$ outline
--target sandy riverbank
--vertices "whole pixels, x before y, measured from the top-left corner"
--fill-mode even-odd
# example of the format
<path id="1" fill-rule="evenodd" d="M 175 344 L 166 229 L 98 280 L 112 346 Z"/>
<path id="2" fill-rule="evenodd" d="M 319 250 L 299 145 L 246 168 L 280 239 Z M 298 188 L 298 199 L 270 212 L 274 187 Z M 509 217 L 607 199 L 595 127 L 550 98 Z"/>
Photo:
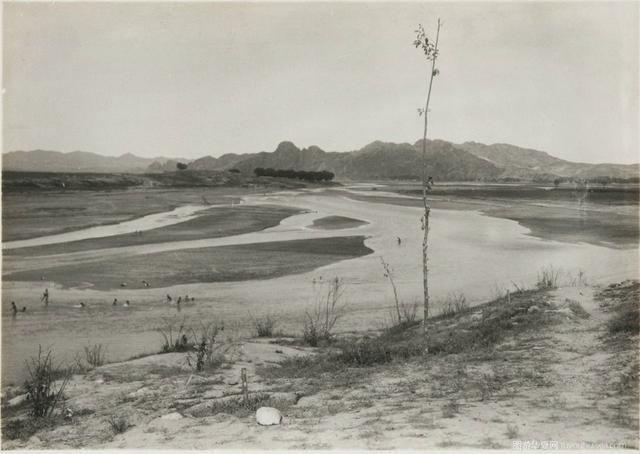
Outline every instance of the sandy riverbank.
<path id="1" fill-rule="evenodd" d="M 465 447 L 510 448 L 519 442 L 556 443 L 567 448 L 616 444 L 636 448 L 638 426 L 637 331 L 611 334 L 610 326 L 622 304 L 638 304 L 638 283 L 631 283 L 603 288 L 579 286 L 526 292 L 460 314 L 431 321 L 432 343 L 442 350 L 436 354 L 392 358 L 390 362 L 356 366 L 335 361 L 323 363 L 325 355 L 336 355 L 335 351 L 291 345 L 286 339 L 236 339 L 227 345 L 224 363 L 211 371 L 196 373 L 186 364 L 184 352 L 159 355 L 104 366 L 73 378 L 65 392 L 73 417 L 14 440 L 7 439 L 6 424 L 25 417 L 26 406 L 5 410 L 3 448 L 254 448 L 367 448 L 372 449 Z M 240 398 L 240 368 L 248 371 L 250 392 L 268 405 L 277 406 L 285 416 L 281 425 L 266 428 L 256 425 L 253 412 L 228 403 Z M 420 334 L 411 328 L 383 338 L 393 352 Z M 461 332 L 481 333 L 483 322 L 497 335 L 457 347 Z M 127 421 L 124 433 L 115 433 L 109 420 L 113 415 Z M 456 333 L 457 342 L 446 333 Z"/>

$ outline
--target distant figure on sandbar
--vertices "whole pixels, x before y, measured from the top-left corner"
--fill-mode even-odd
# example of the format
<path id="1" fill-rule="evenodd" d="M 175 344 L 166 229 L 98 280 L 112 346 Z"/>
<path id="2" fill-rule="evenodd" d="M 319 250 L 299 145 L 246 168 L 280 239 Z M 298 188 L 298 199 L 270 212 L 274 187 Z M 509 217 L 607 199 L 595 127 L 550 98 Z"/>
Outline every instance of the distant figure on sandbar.
<path id="1" fill-rule="evenodd" d="M 48 289 L 45 289 L 45 290 L 41 298 L 41 302 L 44 302 L 45 306 L 48 306 L 49 302 L 49 294 Z"/>
<path id="2" fill-rule="evenodd" d="M 117 306 L 117 298 L 114 298 L 112 305 L 113 306 Z"/>
<path id="3" fill-rule="evenodd" d="M 79 308 L 86 308 L 86 307 L 85 303 L 81 301 L 78 305 L 74 305 L 74 307 Z"/>
<path id="4" fill-rule="evenodd" d="M 177 301 L 177 304 L 180 305 L 182 301 L 182 297 L 179 297 Z"/>
<path id="5" fill-rule="evenodd" d="M 16 304 L 12 300 L 11 304 L 12 308 L 12 313 L 13 317 L 15 317 L 18 311 Z"/>
<path id="6" fill-rule="evenodd" d="M 146 280 L 142 280 L 142 283 L 144 287 L 149 287 L 150 285 Z"/>
<path id="7" fill-rule="evenodd" d="M 128 300 L 126 300 L 123 306 L 124 307 L 129 307 L 130 305 L 130 301 Z"/>
<path id="8" fill-rule="evenodd" d="M 26 312 L 27 309 L 24 305 L 21 310 L 21 312 Z"/>
<path id="9" fill-rule="evenodd" d="M 171 303 L 172 301 L 172 299 L 170 295 L 168 294 L 166 295 L 167 301 L 167 303 Z"/>
<path id="10" fill-rule="evenodd" d="M 399 246 L 401 245 L 402 241 L 400 237 L 397 237 L 397 242 Z"/>

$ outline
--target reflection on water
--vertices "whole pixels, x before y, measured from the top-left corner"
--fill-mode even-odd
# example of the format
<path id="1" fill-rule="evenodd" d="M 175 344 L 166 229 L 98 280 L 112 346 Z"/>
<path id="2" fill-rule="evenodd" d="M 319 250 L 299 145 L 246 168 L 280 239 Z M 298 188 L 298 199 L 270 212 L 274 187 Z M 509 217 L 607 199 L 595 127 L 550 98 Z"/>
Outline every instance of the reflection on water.
<path id="1" fill-rule="evenodd" d="M 320 284 L 336 276 L 342 277 L 347 285 L 345 297 L 349 300 L 349 312 L 338 328 L 344 330 L 379 328 L 393 300 L 393 294 L 380 265 L 380 255 L 392 267 L 400 298 L 405 302 L 422 301 L 420 208 L 357 201 L 334 195 L 310 192 L 247 197 L 246 204 L 279 204 L 305 209 L 309 212 L 285 219 L 279 226 L 260 232 L 196 243 L 184 242 L 179 246 L 214 245 L 321 237 L 353 233 L 367 236 L 366 245 L 375 251 L 372 255 L 331 264 L 308 273 L 260 281 L 184 285 L 170 288 L 136 290 L 116 289 L 109 291 L 51 288 L 51 305 L 46 309 L 37 302 L 47 283 L 3 282 L 3 379 L 19 381 L 25 359 L 37 351 L 38 344 L 53 347 L 58 358 L 70 359 L 88 343 L 101 343 L 107 347 L 107 356 L 112 361 L 126 358 L 139 353 L 158 351 L 162 338 L 154 331 L 171 317 L 193 324 L 224 319 L 226 326 L 236 326 L 224 332 L 251 332 L 249 312 L 256 316 L 266 312 L 278 312 L 280 321 L 278 328 L 286 332 L 300 332 L 303 311 L 322 289 Z M 469 301 L 476 303 L 493 297 L 496 289 L 512 288 L 513 282 L 521 286 L 533 286 L 539 269 L 551 265 L 576 274 L 581 268 L 590 282 L 610 282 L 638 275 L 637 249 L 615 249 L 599 246 L 542 240 L 527 235 L 528 230 L 513 221 L 489 217 L 473 211 L 433 210 L 430 237 L 430 289 L 434 306 L 432 313 L 438 313 L 438 302 L 454 291 L 464 293 Z M 355 229 L 324 231 L 305 228 L 315 219 L 333 215 L 360 219 L 370 223 Z M 196 298 L 195 302 L 182 305 L 180 313 L 165 302 L 167 292 L 175 297 L 187 294 Z M 26 305 L 29 311 L 12 319 L 8 307 L 13 299 L 19 307 Z M 131 308 L 111 307 L 114 297 L 120 301 L 131 300 Z M 80 301 L 85 301 L 89 307 L 82 309 L 72 307 Z M 176 248 L 175 243 L 153 247 Z"/>

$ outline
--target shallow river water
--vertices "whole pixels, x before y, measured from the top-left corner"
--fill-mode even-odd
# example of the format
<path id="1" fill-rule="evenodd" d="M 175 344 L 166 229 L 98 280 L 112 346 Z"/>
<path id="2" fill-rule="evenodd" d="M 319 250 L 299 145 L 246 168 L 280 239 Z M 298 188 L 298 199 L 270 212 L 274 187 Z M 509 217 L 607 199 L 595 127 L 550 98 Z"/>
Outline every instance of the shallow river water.
<path id="1" fill-rule="evenodd" d="M 120 360 L 140 353 L 158 351 L 162 339 L 154 328 L 166 325 L 171 318 L 193 325 L 213 320 L 225 320 L 227 335 L 249 334 L 251 327 L 250 313 L 256 316 L 269 312 L 277 313 L 281 331 L 299 333 L 304 312 L 326 289 L 325 283 L 337 276 L 344 280 L 348 312 L 338 326 L 341 331 L 379 328 L 387 317 L 393 301 L 392 289 L 382 271 L 381 256 L 392 268 L 400 299 L 407 302 L 420 301 L 422 293 L 420 208 L 359 201 L 332 194 L 309 191 L 245 197 L 244 204 L 273 204 L 302 208 L 310 212 L 284 219 L 280 225 L 263 231 L 215 239 L 168 243 L 101 250 L 100 258 L 133 255 L 170 250 L 333 236 L 362 235 L 367 237 L 365 244 L 375 252 L 367 256 L 339 262 L 305 273 L 266 280 L 188 285 L 140 290 L 119 289 L 106 292 L 87 289 L 60 289 L 47 282 L 3 282 L 2 378 L 6 381 L 18 381 L 22 378 L 24 360 L 38 351 L 38 344 L 53 348 L 59 360 L 69 360 L 88 343 L 100 343 L 106 346 L 109 360 Z M 564 282 L 582 270 L 590 283 L 607 283 L 638 276 L 638 248 L 617 249 L 585 244 L 556 242 L 529 236 L 528 230 L 513 221 L 486 216 L 474 211 L 435 210 L 431 211 L 430 250 L 430 290 L 434 312 L 438 313 L 444 299 L 452 292 L 463 293 L 472 305 L 487 300 L 503 289 L 533 285 L 540 270 L 549 265 L 562 270 Z M 309 228 L 314 219 L 331 215 L 344 216 L 364 220 L 369 224 L 350 229 L 322 230 Z M 50 257 L 59 264 L 97 260 L 95 252 L 82 252 Z M 42 258 L 14 258 L 2 265 L 11 270 L 37 267 Z M 195 296 L 196 301 L 177 309 L 164 303 L 166 293 Z M 12 319 L 7 306 L 12 299 L 27 302 L 28 313 Z M 45 287 L 51 288 L 52 302 L 47 309 L 37 302 Z M 131 299 L 132 308 L 111 307 L 111 301 L 117 297 L 120 301 Z M 122 233 L 122 226 L 102 226 L 102 235 Z M 185 207 L 179 222 L 190 218 L 198 207 Z M 88 302 L 89 308 L 79 309 L 72 307 L 80 300 Z M 158 215 L 162 222 L 172 222 L 172 217 Z M 73 239 L 82 238 L 82 231 L 74 232 Z M 47 244 L 44 236 L 38 244 Z"/>

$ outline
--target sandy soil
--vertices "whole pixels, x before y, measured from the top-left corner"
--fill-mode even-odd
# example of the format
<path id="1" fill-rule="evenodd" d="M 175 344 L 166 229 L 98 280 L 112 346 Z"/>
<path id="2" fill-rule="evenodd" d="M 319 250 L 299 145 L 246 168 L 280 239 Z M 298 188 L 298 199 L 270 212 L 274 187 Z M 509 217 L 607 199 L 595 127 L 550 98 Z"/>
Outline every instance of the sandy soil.
<path id="1" fill-rule="evenodd" d="M 541 329 L 516 331 L 488 352 L 431 356 L 371 367 L 354 369 L 336 379 L 325 375 L 316 378 L 284 379 L 262 375 L 263 366 L 293 356 L 312 354 L 312 349 L 270 344 L 267 340 L 245 339 L 228 343 L 226 366 L 206 374 L 193 374 L 185 362 L 184 354 L 158 355 L 97 368 L 84 376 L 75 376 L 68 389 L 68 405 L 75 415 L 63 425 L 37 433 L 26 441 L 12 440 L 3 442 L 3 448 L 224 448 L 285 448 L 366 448 L 370 449 L 467 447 L 510 448 L 523 444 L 567 448 L 604 447 L 638 447 L 638 381 L 630 388 L 620 388 L 621 380 L 638 367 L 637 335 L 623 344 L 606 341 L 606 324 L 612 315 L 605 307 L 616 301 L 597 301 L 592 287 L 562 287 L 537 297 L 534 311 L 530 305 L 527 313 L 545 312 L 549 321 Z M 216 403 L 240 394 L 240 368 L 247 368 L 251 393 L 267 393 L 284 414 L 283 424 L 266 428 L 256 424 L 253 415 L 214 413 Z M 124 417 L 131 426 L 124 433 L 114 434 L 107 420 L 114 415 Z M 442 322 L 455 329 L 460 318 Z M 480 315 L 474 312 L 463 316 L 472 320 Z"/>

